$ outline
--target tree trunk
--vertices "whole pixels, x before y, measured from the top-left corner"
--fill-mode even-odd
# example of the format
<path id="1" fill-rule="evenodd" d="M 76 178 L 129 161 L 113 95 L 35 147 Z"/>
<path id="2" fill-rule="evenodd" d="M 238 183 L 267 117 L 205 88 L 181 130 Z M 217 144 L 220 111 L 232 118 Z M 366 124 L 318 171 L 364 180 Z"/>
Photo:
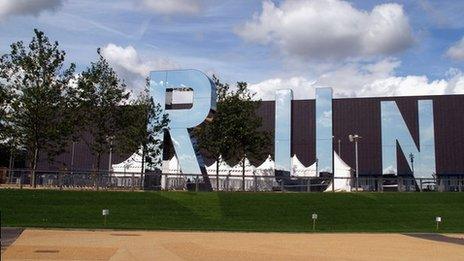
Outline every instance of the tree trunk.
<path id="1" fill-rule="evenodd" d="M 33 163 L 31 175 L 31 184 L 33 188 L 36 188 L 36 176 L 37 162 L 38 152 L 38 148 L 36 147 L 34 151 Z"/>
<path id="2" fill-rule="evenodd" d="M 12 170 L 13 170 L 14 160 L 13 149 L 10 150 L 9 168 L 9 172 L 8 175 L 9 173 L 8 180 L 7 178 L 8 183 L 12 183 L 12 177 L 14 173 Z"/>
<path id="3" fill-rule="evenodd" d="M 220 157 L 217 157 L 216 164 L 217 162 L 216 169 L 216 190 L 219 191 L 219 171 Z"/>
<path id="4" fill-rule="evenodd" d="M 131 191 L 134 191 L 134 187 L 135 187 L 134 183 L 135 179 L 135 174 L 136 173 L 132 172 L 131 181 Z"/>
<path id="5" fill-rule="evenodd" d="M 97 192 L 99 189 L 99 184 L 100 186 L 99 182 L 100 172 L 100 167 L 101 153 L 98 153 L 97 156 L 97 167 L 96 171 L 97 170 L 95 179 L 96 179 L 95 185 Z"/>
<path id="6" fill-rule="evenodd" d="M 145 169 L 144 166 L 145 162 L 145 158 L 146 150 L 144 145 L 142 148 L 142 157 L 141 168 L 140 179 L 141 177 L 140 185 L 140 189 L 143 189 L 144 179 L 144 173 Z"/>
<path id="7" fill-rule="evenodd" d="M 245 156 L 242 161 L 242 190 L 245 191 Z"/>

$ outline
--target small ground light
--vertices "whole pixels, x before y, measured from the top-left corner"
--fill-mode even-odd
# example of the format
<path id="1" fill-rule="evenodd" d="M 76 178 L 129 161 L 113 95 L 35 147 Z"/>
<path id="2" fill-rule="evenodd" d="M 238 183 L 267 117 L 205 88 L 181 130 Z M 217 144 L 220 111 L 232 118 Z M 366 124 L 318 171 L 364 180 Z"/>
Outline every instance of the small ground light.
<path id="1" fill-rule="evenodd" d="M 436 230 L 440 229 L 439 228 L 439 223 L 443 222 L 442 221 L 442 217 L 437 216 L 435 220 L 436 220 Z"/>
<path id="2" fill-rule="evenodd" d="M 313 213 L 312 216 L 313 226 L 313 230 L 315 230 L 316 222 L 316 221 L 318 217 L 319 216 L 315 213 Z"/>
<path id="3" fill-rule="evenodd" d="M 104 218 L 104 225 L 106 226 L 107 221 L 107 217 L 109 214 L 109 209 L 103 209 L 102 212 L 102 214 Z"/>

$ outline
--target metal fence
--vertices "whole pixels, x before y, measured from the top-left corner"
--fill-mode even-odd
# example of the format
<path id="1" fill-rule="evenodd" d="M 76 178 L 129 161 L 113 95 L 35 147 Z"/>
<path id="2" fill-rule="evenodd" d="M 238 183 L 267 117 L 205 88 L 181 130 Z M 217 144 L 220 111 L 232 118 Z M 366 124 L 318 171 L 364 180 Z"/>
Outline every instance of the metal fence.
<path id="1" fill-rule="evenodd" d="M 403 192 L 448 191 L 460 192 L 464 190 L 464 177 L 460 176 L 454 177 L 418 178 L 397 176 L 393 177 L 377 176 L 362 176 L 358 178 L 335 178 L 331 176 L 323 177 L 298 177 L 269 175 L 265 176 L 219 175 L 218 182 L 216 175 L 210 175 L 208 183 L 202 175 L 195 175 L 164 173 L 131 173 L 99 171 L 51 171 L 35 170 L 36 187 L 40 188 L 61 189 L 71 189 L 92 190 L 96 189 L 117 190 L 159 190 L 182 191 L 251 191 L 258 192 L 271 191 L 294 192 L 332 192 L 345 191 L 372 192 L 395 191 Z M 3 187 L 31 188 L 31 177 L 33 172 L 29 169 L 15 169 L 11 170 L 5 169 L 0 180 Z"/>
<path id="2" fill-rule="evenodd" d="M 51 171 L 37 170 L 34 172 L 29 169 L 17 169 L 11 170 L 5 169 L 6 174 L 4 180 L 4 186 L 11 187 L 17 187 L 21 188 L 26 187 L 34 187 L 31 183 L 33 173 L 35 173 L 35 186 L 39 188 L 79 189 L 120 189 L 124 190 L 131 189 L 131 190 L 144 188 L 141 173 L 124 173 L 101 171 Z"/>

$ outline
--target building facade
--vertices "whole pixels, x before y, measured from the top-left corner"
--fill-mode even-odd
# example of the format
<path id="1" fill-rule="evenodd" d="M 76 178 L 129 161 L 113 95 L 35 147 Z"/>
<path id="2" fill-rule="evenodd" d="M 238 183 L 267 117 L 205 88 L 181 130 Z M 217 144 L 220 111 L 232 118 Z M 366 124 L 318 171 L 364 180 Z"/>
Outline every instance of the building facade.
<path id="1" fill-rule="evenodd" d="M 356 164 L 354 143 L 349 141 L 349 135 L 357 134 L 362 137 L 358 143 L 358 153 L 359 175 L 378 175 L 387 174 L 410 175 L 419 168 L 418 151 L 428 164 L 428 172 L 439 175 L 464 175 L 464 95 L 443 95 L 439 96 L 381 97 L 369 98 L 347 98 L 331 100 L 332 111 L 331 115 L 332 133 L 326 136 L 332 137 L 330 141 L 332 150 L 338 154 L 343 161 L 354 169 Z M 316 100 L 290 100 L 290 134 L 288 159 L 295 155 L 304 166 L 308 167 L 316 163 L 318 138 L 316 134 L 318 122 L 316 112 Z M 50 165 L 45 161 L 40 162 L 39 169 L 58 169 L 64 166 L 69 169 L 91 170 L 94 166 L 94 158 L 87 147 L 82 141 L 68 147 L 67 152 L 59 156 L 54 164 Z M 276 131 L 276 101 L 262 101 L 257 113 L 263 119 L 263 130 L 268 131 L 274 139 Z M 118 164 L 126 159 L 131 155 L 121 155 L 113 154 L 111 164 Z M 275 160 L 276 143 L 272 143 L 270 147 L 264 149 Z M 101 165 L 103 170 L 108 169 L 108 155 L 103 155 Z M 168 141 L 165 158 L 173 156 L 173 149 Z M 251 164 L 257 166 L 266 160 L 267 155 L 260 159 L 253 159 Z M 389 162 L 395 161 L 397 166 L 384 164 L 386 153 L 390 154 Z M 428 126 L 421 127 L 422 118 L 428 119 Z M 204 157 L 206 166 L 213 164 L 213 160 Z M 420 105 L 425 101 L 430 105 L 425 111 Z M 393 108 L 393 113 L 385 110 L 385 104 Z M 388 143 L 385 140 L 389 133 L 393 133 Z M 391 118 L 392 123 L 385 120 L 385 114 Z M 424 139 L 429 139 L 429 143 L 424 143 Z M 411 153 L 414 158 L 411 163 Z"/>
<path id="2" fill-rule="evenodd" d="M 359 175 L 397 174 L 402 175 L 412 174 L 414 167 L 417 172 L 417 151 L 411 164 L 411 151 L 418 150 L 422 158 L 428 161 L 429 172 L 439 175 L 464 175 L 464 163 L 462 159 L 464 155 L 464 95 L 442 95 L 440 96 L 383 97 L 371 98 L 356 98 L 332 99 L 332 149 L 350 166 L 355 169 L 355 144 L 349 140 L 349 135 L 357 134 L 362 137 L 358 143 L 358 153 Z M 316 118 L 316 100 L 292 100 L 291 105 L 291 155 L 297 155 L 298 159 L 306 166 L 313 164 L 316 160 L 317 123 Z M 263 101 L 258 113 L 263 118 L 264 128 L 274 134 L 276 106 L 274 101 Z M 390 165 L 386 166 L 385 161 L 390 162 L 394 160 L 397 164 L 396 169 L 392 169 Z M 387 154 L 393 154 L 394 159 L 385 159 Z M 424 109 L 424 102 L 428 103 L 429 107 Z M 391 107 L 400 114 L 391 111 Z M 275 148 L 271 148 L 269 154 L 273 152 Z M 420 118 L 422 122 L 429 121 L 421 125 Z"/>

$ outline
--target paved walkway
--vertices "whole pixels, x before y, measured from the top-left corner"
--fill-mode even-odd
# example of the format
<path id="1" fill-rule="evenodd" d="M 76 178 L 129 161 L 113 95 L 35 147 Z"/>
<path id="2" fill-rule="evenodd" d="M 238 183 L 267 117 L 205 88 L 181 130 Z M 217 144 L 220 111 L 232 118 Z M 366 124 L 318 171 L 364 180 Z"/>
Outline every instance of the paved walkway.
<path id="1" fill-rule="evenodd" d="M 328 234 L 253 233 L 193 232 L 104 231 L 54 230 L 38 230 L 28 229 L 3 253 L 2 260 L 180 260 L 218 260 L 222 261 L 231 260 L 461 260 L 464 256 L 464 247 L 461 243 L 464 235 L 433 235 L 420 236 L 423 234 L 338 234 L 334 233 Z"/>
<path id="2" fill-rule="evenodd" d="M 1 253 L 3 253 L 5 249 L 15 241 L 21 234 L 23 230 L 24 229 L 18 228 L 10 228 L 0 227 L 1 235 Z"/>

